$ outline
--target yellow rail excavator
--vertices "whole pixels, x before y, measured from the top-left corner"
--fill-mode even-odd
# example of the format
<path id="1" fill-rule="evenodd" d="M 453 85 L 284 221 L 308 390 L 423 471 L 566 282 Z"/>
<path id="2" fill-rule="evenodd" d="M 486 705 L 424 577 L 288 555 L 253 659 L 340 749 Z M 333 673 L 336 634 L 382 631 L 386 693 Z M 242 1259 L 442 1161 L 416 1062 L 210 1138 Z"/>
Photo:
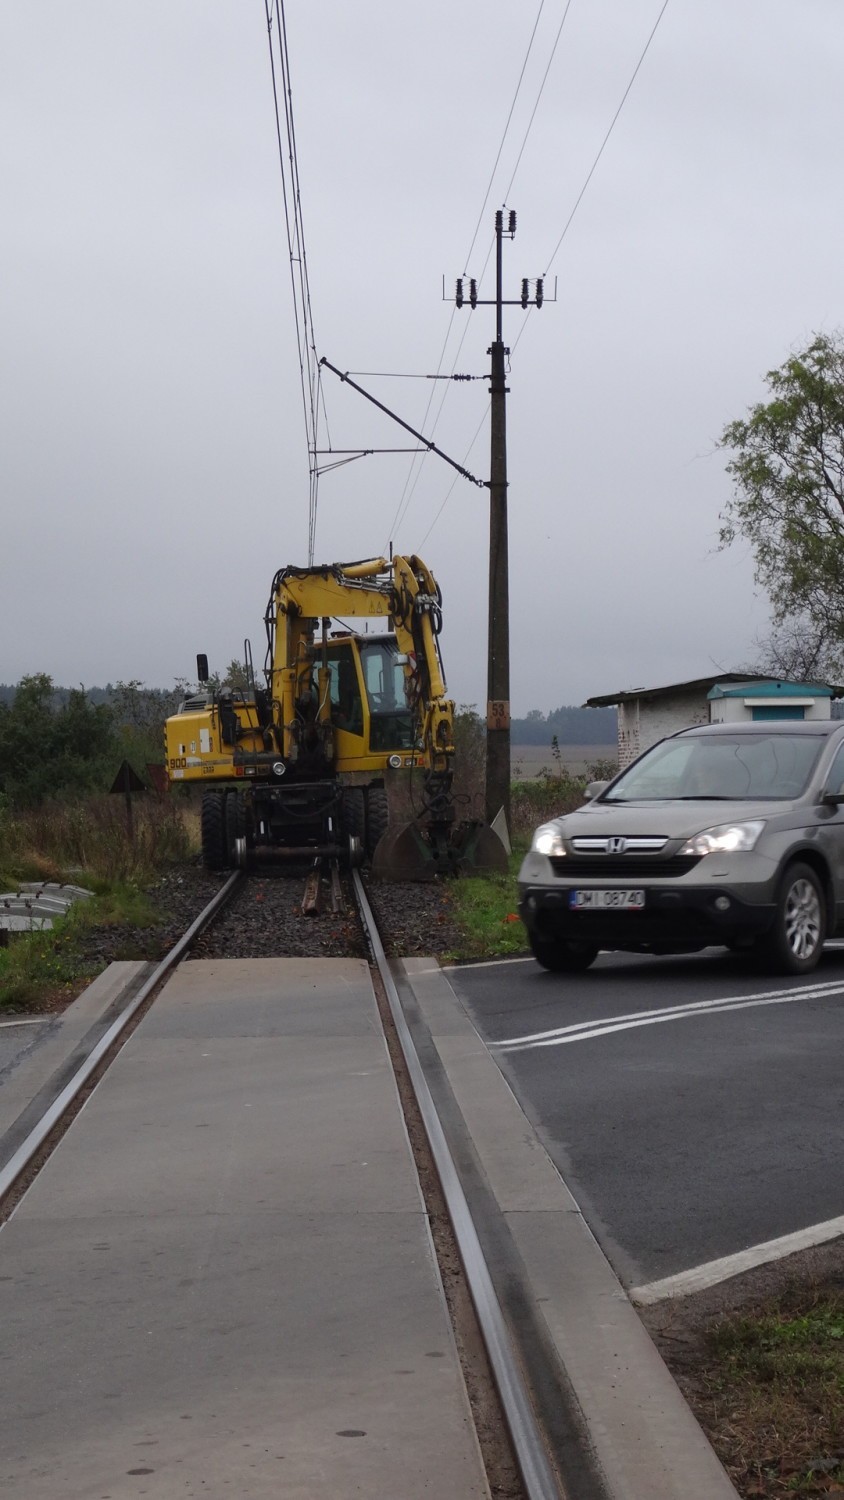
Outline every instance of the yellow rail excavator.
<path id="1" fill-rule="evenodd" d="M 265 616 L 268 643 L 263 686 L 256 685 L 249 646 L 245 646 L 246 688 L 210 688 L 206 658 L 197 657 L 201 693 L 186 700 L 165 725 L 166 761 L 170 783 L 202 783 L 202 858 L 209 869 L 245 868 L 261 857 L 324 855 L 357 865 L 370 856 L 374 875 L 388 879 L 423 879 L 475 869 L 506 870 L 504 845 L 487 824 L 457 819 L 452 788 L 454 768 L 454 704 L 447 696 L 438 640 L 442 621 L 441 593 L 432 574 L 417 556 L 281 569 L 275 574 Z M 410 821 L 391 822 L 387 780 L 404 773 L 417 815 Z M 388 621 L 388 630 L 360 633 L 334 622 L 359 619 Z"/>

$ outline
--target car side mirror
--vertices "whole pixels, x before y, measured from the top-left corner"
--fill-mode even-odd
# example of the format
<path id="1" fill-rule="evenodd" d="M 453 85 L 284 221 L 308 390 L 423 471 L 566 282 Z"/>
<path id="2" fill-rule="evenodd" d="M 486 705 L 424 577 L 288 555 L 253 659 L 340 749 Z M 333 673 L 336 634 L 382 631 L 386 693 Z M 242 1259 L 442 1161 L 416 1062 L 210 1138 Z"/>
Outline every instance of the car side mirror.
<path id="1" fill-rule="evenodd" d="M 597 780 L 587 783 L 585 790 L 585 796 L 587 800 L 594 800 L 610 783 L 606 780 Z"/>
<path id="2" fill-rule="evenodd" d="M 837 807 L 844 803 L 844 792 L 837 792 L 827 789 L 821 795 L 821 801 L 822 805 Z"/>

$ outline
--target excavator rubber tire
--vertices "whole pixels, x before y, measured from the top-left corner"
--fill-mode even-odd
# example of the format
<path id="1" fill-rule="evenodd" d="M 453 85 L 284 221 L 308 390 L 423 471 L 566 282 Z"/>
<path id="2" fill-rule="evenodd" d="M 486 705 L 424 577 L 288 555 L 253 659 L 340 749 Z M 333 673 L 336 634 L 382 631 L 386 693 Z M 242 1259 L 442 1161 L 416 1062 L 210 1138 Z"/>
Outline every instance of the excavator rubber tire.
<path id="1" fill-rule="evenodd" d="M 355 786 L 346 786 L 343 791 L 341 818 L 341 827 L 345 839 L 354 838 L 359 840 L 362 848 L 366 848 L 366 805 L 364 788 Z"/>
<path id="2" fill-rule="evenodd" d="M 203 863 L 207 869 L 216 871 L 227 867 L 228 863 L 227 855 L 225 794 L 218 791 L 208 791 L 203 794 L 201 810 L 201 843 Z"/>
<path id="3" fill-rule="evenodd" d="M 246 837 L 246 811 L 244 803 L 238 791 L 230 791 L 226 794 L 225 807 L 225 823 L 226 867 L 234 868 L 237 864 L 235 841 Z"/>
<path id="4" fill-rule="evenodd" d="M 366 852 L 372 857 L 382 837 L 387 833 L 389 826 L 389 809 L 386 789 L 382 787 L 369 787 L 366 793 Z"/>

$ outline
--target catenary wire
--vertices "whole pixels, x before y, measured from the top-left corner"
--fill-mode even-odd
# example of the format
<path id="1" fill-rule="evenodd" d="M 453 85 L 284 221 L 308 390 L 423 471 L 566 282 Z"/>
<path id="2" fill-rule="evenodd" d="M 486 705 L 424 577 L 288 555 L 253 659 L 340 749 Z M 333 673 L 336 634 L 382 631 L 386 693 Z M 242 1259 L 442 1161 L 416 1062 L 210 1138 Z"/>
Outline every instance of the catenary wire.
<path id="1" fill-rule="evenodd" d="M 277 0 L 279 23 L 277 41 L 283 69 L 285 108 L 295 206 L 300 294 L 302 300 L 306 333 L 305 346 L 308 375 L 308 393 L 311 422 L 311 454 L 315 454 L 318 441 L 321 371 L 317 357 L 304 229 L 298 156 L 292 101 L 292 91 L 284 0 Z M 308 562 L 313 563 L 317 519 L 319 470 L 312 455 L 309 479 L 309 539 Z"/>
<path id="2" fill-rule="evenodd" d="M 325 415 L 325 406 L 317 357 L 304 231 L 298 159 L 293 112 L 284 0 L 265 0 L 265 4 L 279 163 L 281 172 L 284 208 L 305 425 L 310 458 L 309 471 L 308 561 L 313 562 L 318 506 L 319 469 L 313 456 L 318 443 L 320 405 Z M 289 171 L 285 171 L 285 156 L 282 135 L 278 80 L 273 45 L 273 26 L 274 18 L 279 71 L 281 76 Z"/>

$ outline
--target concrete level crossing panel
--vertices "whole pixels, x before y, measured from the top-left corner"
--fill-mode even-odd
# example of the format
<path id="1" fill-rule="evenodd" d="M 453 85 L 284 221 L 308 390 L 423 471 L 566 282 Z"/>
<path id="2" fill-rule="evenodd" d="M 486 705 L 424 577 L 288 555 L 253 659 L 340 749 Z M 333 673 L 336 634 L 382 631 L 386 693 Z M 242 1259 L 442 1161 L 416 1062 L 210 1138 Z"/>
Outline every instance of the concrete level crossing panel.
<path id="1" fill-rule="evenodd" d="M 0 1305 L 3 1309 L 4 1418 L 0 1440 L 0 1492 L 30 1500 L 126 1500 L 130 1497 L 287 1497 L 298 1500 L 375 1495 L 481 1497 L 488 1494 L 367 967 L 358 960 L 268 960 L 187 962 L 176 972 L 0 1235 Z"/>

